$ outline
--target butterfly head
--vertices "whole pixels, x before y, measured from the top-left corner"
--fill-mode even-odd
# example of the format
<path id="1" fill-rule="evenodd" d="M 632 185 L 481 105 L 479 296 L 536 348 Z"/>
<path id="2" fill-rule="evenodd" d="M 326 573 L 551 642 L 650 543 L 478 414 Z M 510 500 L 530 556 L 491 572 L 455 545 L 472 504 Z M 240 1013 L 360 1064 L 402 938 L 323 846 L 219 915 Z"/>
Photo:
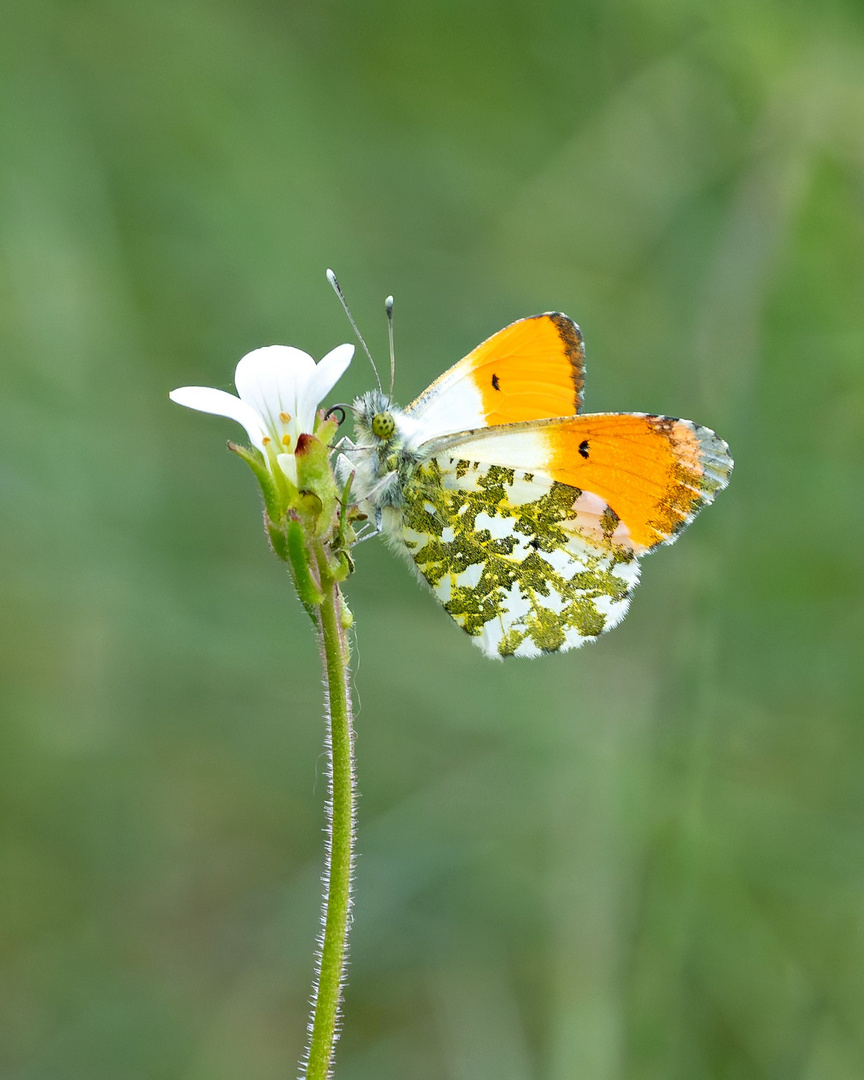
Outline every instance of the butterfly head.
<path id="1" fill-rule="evenodd" d="M 389 450 L 399 440 L 401 432 L 401 411 L 394 405 L 388 395 L 376 389 L 361 395 L 354 403 L 355 424 L 359 445 L 363 445 L 379 450 Z"/>
<path id="2" fill-rule="evenodd" d="M 371 429 L 373 434 L 378 438 L 384 442 L 389 442 L 394 436 L 396 432 L 396 424 L 392 414 L 389 410 L 375 413 L 371 420 Z"/>
<path id="3" fill-rule="evenodd" d="M 422 434 L 422 427 L 411 415 L 394 404 L 389 395 L 378 389 L 373 389 L 356 398 L 353 406 L 355 430 L 354 440 L 345 448 L 337 466 L 337 475 L 341 480 L 354 473 L 353 490 L 361 504 L 368 499 L 377 508 L 402 505 L 402 486 L 421 457 L 416 446 Z"/>

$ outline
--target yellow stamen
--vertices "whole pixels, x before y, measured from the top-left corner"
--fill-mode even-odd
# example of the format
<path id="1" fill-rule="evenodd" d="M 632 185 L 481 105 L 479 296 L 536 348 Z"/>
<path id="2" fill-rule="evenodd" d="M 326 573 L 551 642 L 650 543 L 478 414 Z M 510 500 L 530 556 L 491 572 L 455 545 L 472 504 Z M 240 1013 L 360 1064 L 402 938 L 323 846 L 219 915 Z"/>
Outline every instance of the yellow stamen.
<path id="1" fill-rule="evenodd" d="M 284 446 L 290 450 L 291 444 L 291 439 L 290 435 L 286 433 L 283 436 L 281 441 Z"/>
<path id="2" fill-rule="evenodd" d="M 282 411 L 279 415 L 282 422 L 287 423 L 291 421 L 291 416 L 286 412 Z"/>
<path id="3" fill-rule="evenodd" d="M 268 445 L 272 440 L 269 436 L 264 435 L 262 438 L 262 442 L 264 445 Z"/>

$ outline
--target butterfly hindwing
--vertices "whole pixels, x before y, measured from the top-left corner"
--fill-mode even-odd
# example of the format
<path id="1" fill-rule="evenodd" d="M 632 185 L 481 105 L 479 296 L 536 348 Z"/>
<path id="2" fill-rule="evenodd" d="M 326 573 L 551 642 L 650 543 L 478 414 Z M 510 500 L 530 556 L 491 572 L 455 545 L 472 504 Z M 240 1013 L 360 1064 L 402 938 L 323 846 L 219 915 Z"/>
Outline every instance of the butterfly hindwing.
<path id="1" fill-rule="evenodd" d="M 449 452 L 473 460 L 545 473 L 558 482 L 595 495 L 617 515 L 635 553 L 642 554 L 659 544 L 672 542 L 702 507 L 712 502 L 717 492 L 726 486 L 733 465 L 726 444 L 708 429 L 678 418 L 630 413 L 592 414 L 475 430 L 431 442 L 429 453 Z"/>
<path id="2" fill-rule="evenodd" d="M 638 563 L 626 539 L 621 543 L 618 519 L 600 498 L 542 475 L 441 454 L 420 465 L 406 484 L 397 528 L 390 530 L 391 540 L 405 550 L 451 616 L 489 656 L 531 656 L 576 648 L 617 624 L 625 614 L 639 574 Z"/>

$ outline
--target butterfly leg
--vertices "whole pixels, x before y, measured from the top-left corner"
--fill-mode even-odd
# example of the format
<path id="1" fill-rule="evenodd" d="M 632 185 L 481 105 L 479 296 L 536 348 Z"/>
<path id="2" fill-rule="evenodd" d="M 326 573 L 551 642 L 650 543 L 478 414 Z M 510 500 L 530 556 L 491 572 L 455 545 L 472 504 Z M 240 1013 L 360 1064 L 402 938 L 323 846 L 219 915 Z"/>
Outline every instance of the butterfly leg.
<path id="1" fill-rule="evenodd" d="M 361 509 L 366 508 L 370 511 L 374 511 L 374 522 L 370 521 L 358 532 L 355 544 L 381 533 L 383 529 L 383 512 L 382 505 L 376 498 L 385 488 L 398 474 L 394 470 L 381 478 L 358 502 Z"/>
<path id="2" fill-rule="evenodd" d="M 376 508 L 376 516 L 380 519 L 381 512 L 379 500 L 375 498 L 399 475 L 395 470 L 387 473 L 382 477 L 365 493 L 359 501 L 364 502 L 371 501 Z"/>
<path id="3" fill-rule="evenodd" d="M 380 511 L 376 511 L 376 522 L 369 522 L 361 529 L 357 531 L 353 546 L 380 534 L 381 530 Z"/>

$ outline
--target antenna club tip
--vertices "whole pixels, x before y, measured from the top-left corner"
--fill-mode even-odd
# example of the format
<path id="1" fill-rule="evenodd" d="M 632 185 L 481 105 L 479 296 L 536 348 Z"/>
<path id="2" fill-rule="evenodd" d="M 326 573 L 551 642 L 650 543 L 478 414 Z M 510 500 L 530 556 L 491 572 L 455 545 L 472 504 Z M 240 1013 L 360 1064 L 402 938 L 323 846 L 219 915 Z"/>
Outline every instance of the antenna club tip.
<path id="1" fill-rule="evenodd" d="M 385 299 L 385 308 L 388 314 L 392 314 L 394 303 L 394 299 L 392 294 Z"/>
<path id="2" fill-rule="evenodd" d="M 326 276 L 329 282 L 333 284 L 336 280 L 335 274 L 332 269 L 328 268 L 326 270 Z"/>

